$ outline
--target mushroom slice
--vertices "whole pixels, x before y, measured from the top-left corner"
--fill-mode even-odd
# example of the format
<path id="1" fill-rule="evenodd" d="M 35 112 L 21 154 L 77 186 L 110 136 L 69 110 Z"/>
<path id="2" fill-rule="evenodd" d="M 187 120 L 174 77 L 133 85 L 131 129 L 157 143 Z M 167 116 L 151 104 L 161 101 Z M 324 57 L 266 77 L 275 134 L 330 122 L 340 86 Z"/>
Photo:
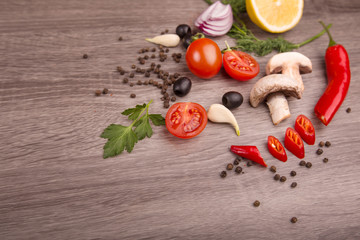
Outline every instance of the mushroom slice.
<path id="1" fill-rule="evenodd" d="M 296 52 L 287 52 L 283 53 L 280 53 L 273 56 L 268 62 L 266 68 L 266 73 L 267 75 L 275 73 L 281 73 L 285 75 L 289 76 L 295 79 L 301 87 L 302 92 L 304 91 L 304 87 L 302 79 L 300 74 L 311 73 L 312 71 L 312 64 L 309 58 L 300 53 Z"/>
<path id="2" fill-rule="evenodd" d="M 281 92 L 286 95 L 294 96 L 299 99 L 301 98 L 301 92 L 302 94 L 301 88 L 298 84 L 296 80 L 288 76 L 281 74 L 272 74 L 259 79 L 253 87 L 250 93 L 250 102 L 253 107 L 257 107 L 266 97 L 272 93 Z"/>

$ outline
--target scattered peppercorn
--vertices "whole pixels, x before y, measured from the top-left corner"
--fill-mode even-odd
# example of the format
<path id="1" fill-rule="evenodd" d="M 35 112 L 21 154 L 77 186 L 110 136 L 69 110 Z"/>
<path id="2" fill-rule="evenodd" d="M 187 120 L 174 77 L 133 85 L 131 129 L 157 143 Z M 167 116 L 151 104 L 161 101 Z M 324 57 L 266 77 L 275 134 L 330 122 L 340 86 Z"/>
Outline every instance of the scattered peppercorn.
<path id="1" fill-rule="evenodd" d="M 297 172 L 296 174 L 296 171 L 291 171 L 290 174 L 292 176 L 296 176 Z"/>
<path id="2" fill-rule="evenodd" d="M 306 164 L 306 168 L 311 168 L 312 167 L 312 163 L 311 162 L 307 162 Z"/>
<path id="3" fill-rule="evenodd" d="M 142 81 L 140 80 L 138 80 L 137 83 L 137 85 L 142 85 Z"/>
<path id="4" fill-rule="evenodd" d="M 135 67 L 137 66 L 133 64 L 131 67 L 133 69 L 137 68 Z"/>
<path id="5" fill-rule="evenodd" d="M 121 37 L 120 36 L 118 40 L 121 41 L 124 39 Z"/>
<path id="6" fill-rule="evenodd" d="M 321 155 L 323 152 L 323 150 L 321 149 L 317 149 L 316 153 L 317 155 Z"/>
<path id="7" fill-rule="evenodd" d="M 235 168 L 235 172 L 238 174 L 240 174 L 242 171 L 242 167 L 239 166 Z"/>
<path id="8" fill-rule="evenodd" d="M 129 86 L 132 87 L 134 86 L 134 83 L 130 83 Z"/>
<path id="9" fill-rule="evenodd" d="M 302 159 L 299 163 L 300 166 L 305 166 L 306 164 L 307 163 L 303 160 Z"/>
<path id="10" fill-rule="evenodd" d="M 129 77 L 132 78 L 134 77 L 134 73 L 132 73 L 134 72 L 130 73 Z"/>
<path id="11" fill-rule="evenodd" d="M 174 102 L 176 101 L 176 97 L 174 95 L 172 98 L 171 96 L 171 101 Z"/>
<path id="12" fill-rule="evenodd" d="M 274 176 L 274 180 L 278 181 L 280 179 L 280 175 L 279 174 L 275 174 Z"/>
<path id="13" fill-rule="evenodd" d="M 256 201 L 255 200 L 253 204 L 255 207 L 259 207 L 260 206 L 260 202 L 257 200 Z"/>
<path id="14" fill-rule="evenodd" d="M 136 98 L 136 94 L 133 93 L 131 94 L 130 95 L 131 98 Z"/>
<path id="15" fill-rule="evenodd" d="M 285 182 L 287 180 L 285 176 L 281 176 L 280 181 L 281 182 Z"/>
<path id="16" fill-rule="evenodd" d="M 290 221 L 292 222 L 290 223 L 296 223 L 297 222 L 297 218 L 296 217 L 292 217 Z"/>
<path id="17" fill-rule="evenodd" d="M 247 163 L 247 167 L 253 166 L 252 165 L 252 164 L 249 160 Z"/>
<path id="18" fill-rule="evenodd" d="M 237 158 L 236 158 L 233 163 L 235 165 L 239 165 L 239 162 Z"/>
<path id="19" fill-rule="evenodd" d="M 319 147 L 324 147 L 325 144 L 322 140 L 319 144 Z"/>
<path id="20" fill-rule="evenodd" d="M 346 109 L 346 112 L 349 113 L 351 112 L 351 108 L 350 107 Z"/>
<path id="21" fill-rule="evenodd" d="M 328 141 L 326 141 L 325 144 L 326 147 L 330 147 L 331 145 L 332 144 Z"/>
<path id="22" fill-rule="evenodd" d="M 228 163 L 226 169 L 228 170 L 232 170 L 233 168 L 233 164 L 229 163 L 229 165 Z"/>
<path id="23" fill-rule="evenodd" d="M 106 94 L 110 91 L 106 88 L 104 88 L 102 92 L 104 94 Z"/>
<path id="24" fill-rule="evenodd" d="M 88 57 L 87 53 L 86 55 L 85 53 L 83 56 L 83 59 L 87 59 Z"/>
<path id="25" fill-rule="evenodd" d="M 169 108 L 170 105 L 168 101 L 164 101 L 164 108 Z"/>
<path id="26" fill-rule="evenodd" d="M 102 92 L 100 91 L 102 90 L 96 90 L 95 93 L 96 96 L 100 96 Z"/>
<path id="27" fill-rule="evenodd" d="M 291 185 L 291 188 L 295 188 L 297 185 L 296 181 L 295 183 L 294 181 Z"/>
<path id="28" fill-rule="evenodd" d="M 323 161 L 325 163 L 329 162 L 328 161 L 328 158 L 324 158 Z"/>
<path id="29" fill-rule="evenodd" d="M 271 172 L 276 173 L 276 167 L 275 166 L 271 166 L 270 169 Z"/>
<path id="30" fill-rule="evenodd" d="M 227 175 L 226 171 L 222 171 L 220 174 L 221 179 L 222 178 L 225 178 Z"/>

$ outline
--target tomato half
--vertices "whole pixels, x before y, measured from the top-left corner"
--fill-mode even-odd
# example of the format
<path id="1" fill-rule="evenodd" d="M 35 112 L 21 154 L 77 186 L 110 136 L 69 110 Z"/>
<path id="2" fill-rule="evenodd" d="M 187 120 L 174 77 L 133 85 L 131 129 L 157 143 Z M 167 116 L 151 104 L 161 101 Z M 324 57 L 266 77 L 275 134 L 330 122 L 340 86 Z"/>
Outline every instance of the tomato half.
<path id="1" fill-rule="evenodd" d="M 200 38 L 191 43 L 187 50 L 186 55 L 186 62 L 189 69 L 192 73 L 200 78 L 208 79 L 216 75 L 220 71 L 222 64 L 222 55 L 220 50 L 217 44 L 213 40 L 206 38 Z"/>
<path id="2" fill-rule="evenodd" d="M 206 110 L 200 105 L 196 103 L 190 102 L 178 102 L 180 103 L 173 104 L 168 111 L 165 118 L 166 127 L 170 133 L 177 137 L 186 139 L 195 137 L 203 131 L 208 121 L 207 114 Z"/>
<path id="3" fill-rule="evenodd" d="M 310 120 L 306 116 L 301 114 L 296 119 L 295 125 L 295 129 L 306 143 L 310 145 L 314 145 L 315 141 L 315 130 L 313 125 Z"/>
<path id="4" fill-rule="evenodd" d="M 246 53 L 239 51 L 228 50 L 224 53 L 223 58 L 223 62 L 224 68 L 228 75 L 233 78 L 240 81 L 246 81 L 251 79 L 258 75 L 259 71 L 259 65 L 257 61 L 250 55 Z"/>

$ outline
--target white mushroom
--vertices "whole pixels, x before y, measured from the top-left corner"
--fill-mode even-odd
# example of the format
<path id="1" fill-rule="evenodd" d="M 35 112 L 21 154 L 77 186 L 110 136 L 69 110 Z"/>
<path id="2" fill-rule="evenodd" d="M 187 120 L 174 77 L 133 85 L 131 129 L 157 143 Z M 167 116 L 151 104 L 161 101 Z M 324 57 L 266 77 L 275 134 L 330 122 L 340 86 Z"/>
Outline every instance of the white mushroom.
<path id="1" fill-rule="evenodd" d="M 266 73 L 267 75 L 276 73 L 280 73 L 289 77 L 295 80 L 297 85 L 294 94 L 297 98 L 301 98 L 304 90 L 304 85 L 300 74 L 305 73 L 310 73 L 312 70 L 312 64 L 309 58 L 297 52 L 287 52 L 274 55 L 268 62 L 266 68 Z M 270 112 L 274 125 L 279 124 L 283 120 L 291 116 L 288 104 L 286 98 L 286 96 L 278 91 L 274 91 L 271 95 L 267 96 L 267 105 L 269 106 Z M 281 92 L 290 93 L 289 91 L 278 86 L 277 87 L 278 89 L 282 89 Z M 273 87 L 274 82 L 269 85 Z M 283 83 L 277 83 L 280 84 L 285 84 Z"/>
<path id="2" fill-rule="evenodd" d="M 285 95 L 289 95 L 293 96 L 297 98 L 301 98 L 301 87 L 296 80 L 288 76 L 281 74 L 274 74 L 263 77 L 259 80 L 253 87 L 250 93 L 250 103 L 253 107 L 257 107 L 260 103 L 266 99 L 267 104 L 269 108 L 271 117 L 274 124 L 275 125 L 279 124 L 283 119 L 290 117 L 290 113 L 288 104 Z"/>

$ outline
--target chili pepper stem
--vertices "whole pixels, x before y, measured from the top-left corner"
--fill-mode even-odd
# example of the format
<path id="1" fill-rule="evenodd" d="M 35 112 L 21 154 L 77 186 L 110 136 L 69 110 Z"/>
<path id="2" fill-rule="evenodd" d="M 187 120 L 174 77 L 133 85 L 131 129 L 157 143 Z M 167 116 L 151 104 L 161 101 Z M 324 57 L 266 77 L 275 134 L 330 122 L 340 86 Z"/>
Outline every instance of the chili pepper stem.
<path id="1" fill-rule="evenodd" d="M 321 24 L 328 35 L 329 37 L 329 44 L 328 48 L 329 47 L 333 46 L 337 44 L 333 39 L 328 29 L 322 21 L 319 21 L 320 25 Z"/>
<path id="2" fill-rule="evenodd" d="M 324 30 L 323 30 L 316 35 L 298 44 L 295 45 L 298 47 L 298 48 L 303 46 L 315 40 L 321 36 L 326 32 L 328 32 L 328 29 L 331 28 L 332 24 L 330 24 L 327 26 L 324 25 Z"/>

